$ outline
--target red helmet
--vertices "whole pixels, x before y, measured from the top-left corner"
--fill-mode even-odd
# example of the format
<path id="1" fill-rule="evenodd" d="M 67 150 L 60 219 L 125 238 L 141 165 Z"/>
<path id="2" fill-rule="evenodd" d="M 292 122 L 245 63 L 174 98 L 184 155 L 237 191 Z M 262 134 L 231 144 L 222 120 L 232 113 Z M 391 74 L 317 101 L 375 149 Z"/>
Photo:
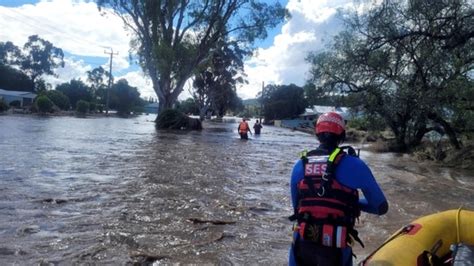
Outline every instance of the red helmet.
<path id="1" fill-rule="evenodd" d="M 337 135 L 341 135 L 345 130 L 345 124 L 344 120 L 340 114 L 333 112 L 329 112 L 321 115 L 319 117 L 316 124 L 315 128 L 316 134 L 322 133 L 325 132 L 333 133 Z"/>

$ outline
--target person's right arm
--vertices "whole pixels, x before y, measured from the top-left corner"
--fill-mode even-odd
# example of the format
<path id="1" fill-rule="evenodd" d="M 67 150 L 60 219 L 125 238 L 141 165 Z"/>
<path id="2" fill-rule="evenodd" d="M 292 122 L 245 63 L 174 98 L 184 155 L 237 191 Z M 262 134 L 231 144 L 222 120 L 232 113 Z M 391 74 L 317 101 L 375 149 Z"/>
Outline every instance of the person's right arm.
<path id="1" fill-rule="evenodd" d="M 304 176 L 303 168 L 303 164 L 302 160 L 298 160 L 295 164 L 292 171 L 290 185 L 291 189 L 291 193 L 292 205 L 295 213 L 298 203 L 298 199 L 297 194 L 298 196 L 297 186 L 298 184 Z"/>

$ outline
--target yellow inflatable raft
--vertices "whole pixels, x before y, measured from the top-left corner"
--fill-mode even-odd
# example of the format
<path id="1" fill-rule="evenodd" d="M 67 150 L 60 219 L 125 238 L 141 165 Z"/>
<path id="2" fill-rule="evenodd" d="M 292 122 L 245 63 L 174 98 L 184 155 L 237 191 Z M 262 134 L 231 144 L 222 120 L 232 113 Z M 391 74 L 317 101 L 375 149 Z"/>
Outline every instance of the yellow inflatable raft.
<path id="1" fill-rule="evenodd" d="M 450 248 L 451 244 L 462 243 L 466 245 L 474 245 L 474 211 L 470 211 L 459 209 L 446 211 L 422 217 L 403 227 L 388 239 L 376 250 L 363 261 L 360 265 L 382 265 L 387 266 L 391 265 L 395 266 L 402 265 L 400 266 L 420 265 L 423 256 L 429 260 L 433 257 L 440 258 L 444 258 L 450 254 Z"/>

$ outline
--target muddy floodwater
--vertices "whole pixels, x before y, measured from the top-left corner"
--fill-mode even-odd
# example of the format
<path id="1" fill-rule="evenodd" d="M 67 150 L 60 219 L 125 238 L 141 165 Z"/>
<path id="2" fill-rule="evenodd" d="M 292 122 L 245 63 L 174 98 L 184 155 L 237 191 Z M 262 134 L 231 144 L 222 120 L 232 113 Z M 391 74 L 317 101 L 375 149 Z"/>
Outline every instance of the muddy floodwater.
<path id="1" fill-rule="evenodd" d="M 180 132 L 158 131 L 154 128 L 154 116 L 141 116 L 129 119 L 111 118 L 86 118 L 60 117 L 44 118 L 8 115 L 0 118 L 0 265 L 31 265 L 108 264 L 119 265 L 152 263 L 156 265 L 176 263 L 186 264 L 237 265 L 285 265 L 291 238 L 291 224 L 286 217 L 290 215 L 289 180 L 291 171 L 300 151 L 313 148 L 317 145 L 316 139 L 308 134 L 265 125 L 260 136 L 251 136 L 249 141 L 239 140 L 237 133 L 237 120 L 228 119 L 223 123 L 206 122 L 201 132 Z M 389 153 L 375 154 L 362 149 L 361 158 L 367 162 L 387 196 L 390 205 L 388 214 L 380 217 L 363 213 L 357 228 L 367 247 L 354 249 L 360 260 L 398 228 L 422 215 L 460 207 L 474 210 L 474 173 L 452 168 L 442 168 L 416 163 L 408 157 Z M 358 148 L 360 143 L 351 143 Z"/>

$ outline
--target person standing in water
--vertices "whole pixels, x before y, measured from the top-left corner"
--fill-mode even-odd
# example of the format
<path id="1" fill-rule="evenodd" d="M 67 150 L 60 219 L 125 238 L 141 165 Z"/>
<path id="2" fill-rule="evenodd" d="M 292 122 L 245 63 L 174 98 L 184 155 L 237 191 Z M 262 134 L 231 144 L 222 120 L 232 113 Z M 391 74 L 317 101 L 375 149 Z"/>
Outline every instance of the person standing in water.
<path id="1" fill-rule="evenodd" d="M 317 265 L 321 266 L 352 265 L 352 246 L 355 240 L 363 246 L 355 227 L 355 223 L 361 211 L 379 215 L 385 214 L 388 210 L 388 204 L 384 194 L 377 183 L 370 169 L 362 160 L 357 157 L 355 150 L 351 147 L 338 147 L 345 140 L 345 124 L 343 118 L 334 111 L 320 115 L 314 128 L 320 144 L 315 150 L 304 152 L 294 166 L 291 177 L 291 197 L 294 214 L 288 218 L 295 222 L 293 229 L 293 242 L 290 249 L 289 260 L 289 265 Z M 358 189 L 362 192 L 364 197 L 359 199 Z"/>
<path id="2" fill-rule="evenodd" d="M 242 118 L 242 120 L 239 124 L 238 128 L 238 132 L 239 134 L 241 139 L 245 139 L 246 140 L 248 139 L 248 135 L 247 132 L 250 132 L 252 135 L 252 133 L 248 124 L 245 118 Z"/>
<path id="3" fill-rule="evenodd" d="M 261 127 L 262 129 L 263 127 L 259 121 L 260 120 L 256 120 L 256 122 L 253 127 L 254 129 L 255 135 L 259 135 L 261 131 Z"/>

